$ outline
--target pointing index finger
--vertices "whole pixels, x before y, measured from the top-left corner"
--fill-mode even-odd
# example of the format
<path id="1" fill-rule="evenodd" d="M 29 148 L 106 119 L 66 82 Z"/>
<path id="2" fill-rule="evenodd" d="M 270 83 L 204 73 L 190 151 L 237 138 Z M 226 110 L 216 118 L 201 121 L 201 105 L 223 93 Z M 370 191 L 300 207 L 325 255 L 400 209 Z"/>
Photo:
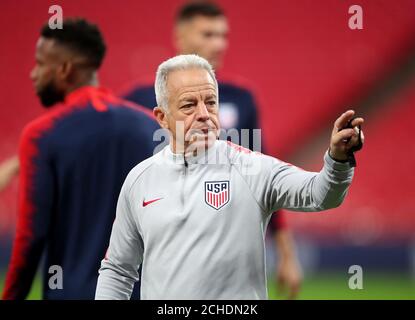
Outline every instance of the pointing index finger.
<path id="1" fill-rule="evenodd" d="M 335 122 L 335 129 L 340 130 L 346 126 L 349 120 L 353 117 L 355 113 L 354 110 L 348 110 L 339 117 Z"/>

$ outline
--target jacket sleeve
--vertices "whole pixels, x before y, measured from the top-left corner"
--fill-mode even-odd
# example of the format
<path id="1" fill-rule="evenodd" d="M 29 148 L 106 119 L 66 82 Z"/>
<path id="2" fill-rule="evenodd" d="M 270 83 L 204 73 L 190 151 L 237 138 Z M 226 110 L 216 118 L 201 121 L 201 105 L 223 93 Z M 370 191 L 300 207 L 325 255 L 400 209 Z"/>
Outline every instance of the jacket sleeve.
<path id="1" fill-rule="evenodd" d="M 143 242 L 135 220 L 133 216 L 129 201 L 129 189 L 128 184 L 129 178 L 128 176 L 121 190 L 117 204 L 116 215 L 111 234 L 109 247 L 105 257 L 102 261 L 97 284 L 95 300 L 129 300 L 133 289 L 134 283 L 139 279 L 137 270 L 143 259 Z"/>
<path id="2" fill-rule="evenodd" d="M 324 156 L 324 166 L 320 172 L 308 172 L 290 164 L 271 157 L 253 153 L 245 156 L 243 161 L 239 161 L 240 167 L 240 172 L 250 187 L 255 199 L 265 212 L 269 213 L 281 209 L 285 209 L 308 212 L 313 211 L 320 211 L 338 207 L 343 201 L 346 195 L 354 173 L 354 168 L 347 163 L 341 163 L 334 160 L 326 152 Z"/>
<path id="3" fill-rule="evenodd" d="M 20 167 L 19 178 L 18 213 L 16 230 L 11 257 L 3 293 L 3 299 L 25 299 L 30 290 L 45 244 L 49 231 L 53 209 L 56 189 L 54 185 L 54 173 L 48 149 L 40 146 L 44 140 L 43 135 L 35 126 L 30 125 L 23 131 L 20 143 L 19 156 Z"/>

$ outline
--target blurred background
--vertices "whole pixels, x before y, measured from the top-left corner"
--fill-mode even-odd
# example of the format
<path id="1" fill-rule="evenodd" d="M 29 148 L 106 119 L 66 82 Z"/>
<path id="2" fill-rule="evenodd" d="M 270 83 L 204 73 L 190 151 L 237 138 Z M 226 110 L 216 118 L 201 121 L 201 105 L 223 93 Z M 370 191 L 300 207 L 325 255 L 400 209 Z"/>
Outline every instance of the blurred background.
<path id="1" fill-rule="evenodd" d="M 249 0 L 239 1 L 215 1 L 224 8 L 230 23 L 229 46 L 222 72 L 236 75 L 251 85 L 259 97 L 261 126 L 268 153 L 308 170 L 320 170 L 334 120 L 346 109 L 352 108 L 367 121 L 364 127 L 366 143 L 363 151 L 357 154 L 357 169 L 349 195 L 341 207 L 324 213 L 287 213 L 288 224 L 294 234 L 305 278 L 300 299 L 415 299 L 415 178 L 411 169 L 415 163 L 415 144 L 410 136 L 414 132 L 415 106 L 415 0 L 378 0 L 364 1 L 332 0 L 310 1 Z M 57 4 L 63 7 L 63 17 L 82 16 L 100 25 L 108 46 L 108 53 L 100 73 L 100 83 L 118 93 L 126 92 L 133 84 L 153 76 L 159 63 L 174 54 L 171 32 L 175 11 L 184 1 L 162 0 L 145 1 L 139 0 L 94 0 L 86 1 L 2 0 L 0 6 L 1 57 L 0 62 L 0 162 L 16 153 L 21 130 L 25 124 L 44 112 L 33 90 L 29 75 L 34 63 L 34 51 L 40 28 L 50 17 L 49 6 Z M 10 186 L 0 193 L 0 292 L 8 263 L 15 226 L 18 182 L 16 177 Z M 267 241 L 270 299 L 279 298 L 273 278 L 273 269 L 278 258 L 271 249 L 273 242 Z M 350 290 L 348 269 L 352 264 L 363 267 L 363 290 Z M 349 29 L 349 7 L 357 3 L 363 8 L 363 30 Z M 40 294 L 39 281 L 33 287 L 31 298 L 38 298 Z"/>

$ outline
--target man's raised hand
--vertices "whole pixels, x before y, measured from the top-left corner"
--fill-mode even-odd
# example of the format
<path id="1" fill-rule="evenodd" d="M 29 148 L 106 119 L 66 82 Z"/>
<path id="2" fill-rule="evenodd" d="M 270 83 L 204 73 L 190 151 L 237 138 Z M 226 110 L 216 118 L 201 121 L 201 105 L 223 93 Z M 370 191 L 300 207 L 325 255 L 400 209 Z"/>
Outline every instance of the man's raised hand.
<path id="1" fill-rule="evenodd" d="M 360 143 L 359 138 L 359 126 L 364 123 L 364 119 L 360 117 L 353 118 L 355 114 L 355 110 L 348 110 L 339 117 L 335 122 L 332 132 L 330 143 L 330 150 L 329 148 L 330 155 L 333 159 L 341 161 L 347 160 L 349 156 L 349 152 L 352 151 L 352 147 L 357 147 Z M 361 142 L 363 143 L 364 139 L 363 130 L 360 134 L 361 134 Z M 351 119 L 353 119 L 351 123 L 351 128 L 346 128 L 348 124 Z"/>

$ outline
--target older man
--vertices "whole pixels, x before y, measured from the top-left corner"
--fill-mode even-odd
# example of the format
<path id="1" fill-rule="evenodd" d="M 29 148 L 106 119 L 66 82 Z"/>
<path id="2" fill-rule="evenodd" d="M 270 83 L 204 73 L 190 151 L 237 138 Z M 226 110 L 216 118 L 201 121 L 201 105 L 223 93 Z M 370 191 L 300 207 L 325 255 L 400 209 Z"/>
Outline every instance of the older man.
<path id="1" fill-rule="evenodd" d="M 177 10 L 172 36 L 173 44 L 179 54 L 196 54 L 206 59 L 214 69 L 218 80 L 219 98 L 219 117 L 221 128 L 230 135 L 239 134 L 234 140 L 235 142 L 251 149 L 259 147 L 258 136 L 253 133 L 259 128 L 259 114 L 258 97 L 254 91 L 245 84 L 240 83 L 237 77 L 221 74 L 224 58 L 229 46 L 228 36 L 230 32 L 230 23 L 227 15 L 218 4 L 207 1 L 193 1 L 185 1 Z M 275 278 L 278 283 L 278 288 L 288 290 L 281 290 L 291 299 L 297 297 L 302 281 L 302 273 L 295 249 L 295 245 L 290 228 L 286 222 L 285 213 L 280 211 L 272 214 L 268 229 L 270 234 L 274 239 L 275 247 L 278 260 L 275 270 Z M 127 99 L 149 108 L 152 110 L 157 104 L 154 89 L 154 81 L 150 83 L 138 83 L 125 95 Z M 222 138 L 226 140 L 229 136 L 223 133 Z M 266 144 L 262 143 L 262 152 Z M 243 134 L 244 130 L 247 135 Z"/>
<path id="2" fill-rule="evenodd" d="M 137 268 L 142 263 L 141 299 L 267 299 L 264 245 L 264 233 L 272 212 L 282 208 L 299 211 L 320 211 L 340 206 L 352 180 L 354 169 L 347 160 L 350 156 L 349 150 L 359 144 L 358 134 L 354 128 L 363 123 L 363 118 L 356 118 L 351 123 L 351 128 L 344 129 L 355 113 L 350 109 L 336 120 L 331 136 L 329 149 L 324 156 L 324 168 L 318 173 L 305 171 L 274 158 L 256 153 L 224 141 L 216 140 L 219 128 L 218 111 L 218 91 L 216 79 L 211 67 L 207 61 L 195 55 L 182 55 L 169 59 L 160 65 L 157 72 L 155 87 L 158 106 L 154 111 L 160 125 L 171 133 L 170 145 L 157 154 L 141 163 L 132 170 L 125 181 L 120 194 L 108 252 L 102 263 L 96 293 L 96 299 L 129 299 L 134 282 L 138 280 Z"/>

